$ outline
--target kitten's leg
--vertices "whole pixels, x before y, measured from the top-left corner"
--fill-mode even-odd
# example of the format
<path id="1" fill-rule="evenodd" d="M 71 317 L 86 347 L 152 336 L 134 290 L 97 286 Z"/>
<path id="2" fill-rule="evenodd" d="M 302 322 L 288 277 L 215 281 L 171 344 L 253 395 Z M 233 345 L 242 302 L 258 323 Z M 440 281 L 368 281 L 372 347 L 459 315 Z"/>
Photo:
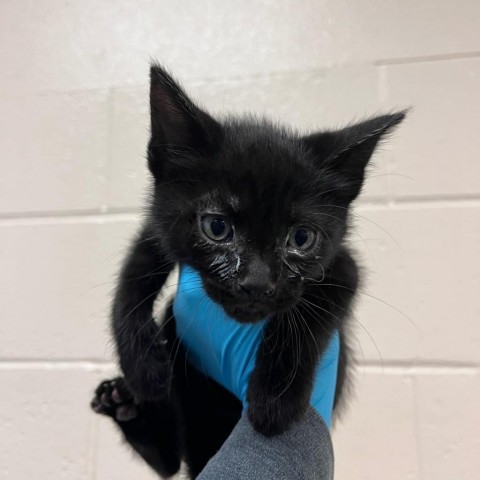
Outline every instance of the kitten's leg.
<path id="1" fill-rule="evenodd" d="M 136 398 L 147 401 L 159 400 L 163 397 L 168 378 L 168 354 L 165 347 L 163 337 L 160 330 L 152 318 L 153 304 L 158 293 L 172 269 L 173 265 L 161 251 L 155 241 L 155 236 L 150 227 L 146 226 L 134 243 L 124 265 L 120 275 L 113 304 L 112 317 L 112 326 L 121 367 L 125 377 L 125 381 L 135 394 Z"/>
<path id="2" fill-rule="evenodd" d="M 264 333 L 262 342 L 257 355 L 256 366 L 250 378 L 247 397 L 249 418 L 256 430 L 268 436 L 279 434 L 284 431 L 304 414 L 309 404 L 316 368 L 319 359 L 327 347 L 335 331 L 343 329 L 357 284 L 357 270 L 354 262 L 347 252 L 343 250 L 334 261 L 322 283 L 316 283 L 307 287 L 301 301 L 297 304 L 295 309 L 286 314 L 278 316 L 269 321 Z"/>
<path id="3" fill-rule="evenodd" d="M 136 403 L 133 396 L 122 378 L 104 381 L 98 386 L 91 404 L 94 411 L 111 417 L 121 430 L 127 441 L 160 476 L 167 477 L 175 474 L 179 469 L 181 456 L 179 434 L 180 427 L 177 412 L 171 403 L 165 401 Z"/>

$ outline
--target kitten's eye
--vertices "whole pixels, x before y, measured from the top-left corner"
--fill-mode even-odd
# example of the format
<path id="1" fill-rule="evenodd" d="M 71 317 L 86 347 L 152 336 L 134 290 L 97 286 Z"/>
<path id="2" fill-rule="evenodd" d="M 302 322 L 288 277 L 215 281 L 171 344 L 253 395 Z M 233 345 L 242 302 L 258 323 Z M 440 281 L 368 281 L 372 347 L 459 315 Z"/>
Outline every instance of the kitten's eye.
<path id="1" fill-rule="evenodd" d="M 290 230 L 287 241 L 287 245 L 292 247 L 297 250 L 301 251 L 305 251 L 312 247 L 315 241 L 316 237 L 316 233 L 311 229 L 307 227 L 295 227 Z"/>
<path id="2" fill-rule="evenodd" d="M 211 214 L 209 215 L 204 215 L 201 220 L 202 229 L 205 235 L 212 240 L 219 242 L 226 240 L 230 240 L 233 235 L 233 229 L 231 223 L 228 218 L 220 215 Z"/>

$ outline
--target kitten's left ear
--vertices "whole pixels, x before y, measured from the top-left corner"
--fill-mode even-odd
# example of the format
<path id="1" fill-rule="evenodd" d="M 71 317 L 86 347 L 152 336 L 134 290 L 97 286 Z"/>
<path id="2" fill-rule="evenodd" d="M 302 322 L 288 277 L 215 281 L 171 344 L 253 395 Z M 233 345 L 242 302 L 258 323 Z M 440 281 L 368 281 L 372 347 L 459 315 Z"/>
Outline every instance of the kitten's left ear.
<path id="1" fill-rule="evenodd" d="M 151 122 L 151 138 L 149 146 L 149 167 L 155 177 L 161 177 L 165 169 L 165 165 L 168 161 L 179 162 L 188 154 L 196 156 L 202 156 L 213 150 L 218 143 L 222 132 L 221 125 L 207 113 L 196 105 L 167 71 L 158 64 L 152 64 L 150 71 L 150 100 Z"/>
<path id="2" fill-rule="evenodd" d="M 366 166 L 380 141 L 402 122 L 406 115 L 406 110 L 388 115 L 379 116 L 345 128 L 341 130 L 316 133 L 303 138 L 303 142 L 314 154 L 318 166 L 322 171 L 335 172 L 339 182 L 337 193 L 349 203 L 359 194 L 364 180 Z"/>

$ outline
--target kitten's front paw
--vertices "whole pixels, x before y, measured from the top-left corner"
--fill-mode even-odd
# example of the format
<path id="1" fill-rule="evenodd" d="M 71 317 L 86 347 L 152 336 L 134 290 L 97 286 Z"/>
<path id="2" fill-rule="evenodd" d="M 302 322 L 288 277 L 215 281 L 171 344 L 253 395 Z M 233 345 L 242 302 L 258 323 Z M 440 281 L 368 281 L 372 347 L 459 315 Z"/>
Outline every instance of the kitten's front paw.
<path id="1" fill-rule="evenodd" d="M 104 381 L 97 387 L 94 397 L 91 402 L 92 409 L 97 413 L 109 416 L 120 422 L 125 422 L 136 418 L 138 414 L 138 410 L 132 394 L 126 385 L 123 378 L 119 377 L 115 379 Z"/>
<path id="2" fill-rule="evenodd" d="M 306 407 L 300 402 L 287 401 L 273 397 L 269 398 L 264 398 L 250 401 L 247 413 L 250 420 L 256 431 L 268 437 L 274 436 L 284 432 L 305 413 Z"/>

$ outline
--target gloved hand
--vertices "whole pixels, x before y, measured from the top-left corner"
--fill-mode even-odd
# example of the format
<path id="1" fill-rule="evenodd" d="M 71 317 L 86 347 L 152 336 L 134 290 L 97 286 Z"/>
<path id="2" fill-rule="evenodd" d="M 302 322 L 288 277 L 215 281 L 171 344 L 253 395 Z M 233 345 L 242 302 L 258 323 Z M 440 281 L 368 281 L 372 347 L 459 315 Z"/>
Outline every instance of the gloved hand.
<path id="1" fill-rule="evenodd" d="M 253 324 L 241 324 L 229 317 L 219 305 L 210 299 L 203 288 L 200 275 L 190 267 L 185 265 L 180 267 L 180 279 L 174 303 L 174 311 L 176 322 L 177 334 L 182 344 L 188 352 L 187 360 L 199 370 L 204 372 L 238 397 L 246 408 L 246 397 L 249 377 L 255 366 L 256 353 L 262 339 L 262 332 L 267 320 Z M 339 351 L 339 339 L 337 334 L 330 343 L 317 368 L 315 383 L 310 402 L 313 408 L 318 412 L 325 422 L 330 428 L 337 374 Z"/>

